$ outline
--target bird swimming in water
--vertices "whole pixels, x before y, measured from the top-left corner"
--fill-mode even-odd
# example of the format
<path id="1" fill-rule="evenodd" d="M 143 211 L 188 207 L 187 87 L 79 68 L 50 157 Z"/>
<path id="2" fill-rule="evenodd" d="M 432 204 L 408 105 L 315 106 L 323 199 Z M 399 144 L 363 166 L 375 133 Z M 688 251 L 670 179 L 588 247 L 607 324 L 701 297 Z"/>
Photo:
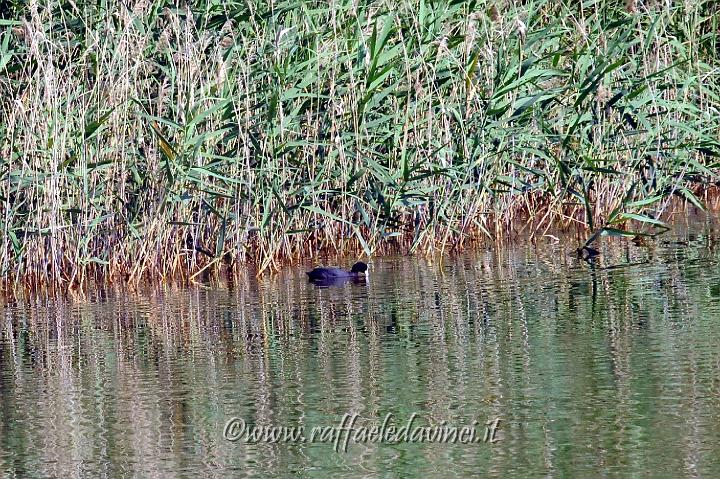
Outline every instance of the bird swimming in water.
<path id="1" fill-rule="evenodd" d="M 357 262 L 352 267 L 350 271 L 346 271 L 336 267 L 318 267 L 306 273 L 311 282 L 326 282 L 339 280 L 363 278 L 367 277 L 368 265 L 362 262 Z"/>

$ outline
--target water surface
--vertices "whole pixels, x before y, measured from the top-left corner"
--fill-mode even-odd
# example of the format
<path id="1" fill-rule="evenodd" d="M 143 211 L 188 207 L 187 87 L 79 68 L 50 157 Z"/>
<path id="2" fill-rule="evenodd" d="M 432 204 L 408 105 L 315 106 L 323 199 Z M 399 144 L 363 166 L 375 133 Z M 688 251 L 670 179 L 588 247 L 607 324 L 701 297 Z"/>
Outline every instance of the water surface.
<path id="1" fill-rule="evenodd" d="M 690 226 L 682 224 L 646 248 L 616 238 L 601 245 L 602 255 L 593 265 L 568 255 L 572 245 L 549 238 L 433 260 L 414 257 L 374 258 L 372 278 L 366 283 L 319 289 L 305 281 L 303 267 L 288 268 L 276 277 L 183 288 L 160 286 L 133 291 L 100 290 L 68 300 L 18 299 L 3 306 L 0 321 L 0 475 L 7 477 L 316 477 L 372 477 L 557 476 L 586 477 L 651 475 L 719 477 L 720 473 L 720 276 L 717 225 L 707 218 Z M 495 442 L 349 442 L 346 452 L 330 443 L 234 443 L 222 436 L 227 421 L 235 417 L 255 426 L 336 426 L 346 414 L 358 414 L 358 427 L 380 424 L 389 413 L 398 428 L 415 415 L 414 425 L 476 426 L 481 436 L 487 422 L 499 419 Z"/>

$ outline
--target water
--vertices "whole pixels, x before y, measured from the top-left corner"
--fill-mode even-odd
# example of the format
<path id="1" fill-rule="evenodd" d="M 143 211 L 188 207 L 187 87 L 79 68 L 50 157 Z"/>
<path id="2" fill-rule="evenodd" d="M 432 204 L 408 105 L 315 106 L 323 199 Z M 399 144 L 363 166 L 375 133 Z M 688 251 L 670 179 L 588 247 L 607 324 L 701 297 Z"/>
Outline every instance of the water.
<path id="1" fill-rule="evenodd" d="M 538 241 L 431 261 L 420 258 L 392 257 L 375 259 L 370 282 L 319 289 L 305 282 L 301 268 L 291 268 L 276 277 L 188 288 L 146 287 L 138 291 L 108 290 L 58 302 L 27 298 L 5 304 L 0 321 L 0 476 L 9 477 L 375 477 L 552 476 L 587 477 L 622 476 L 719 477 L 720 465 L 720 277 L 717 226 L 709 219 L 689 227 L 681 226 L 647 249 L 616 239 L 604 243 L 598 264 L 592 265 L 567 255 L 571 245 L 542 236 Z M 401 428 L 415 413 L 413 425 L 477 426 L 473 444 L 441 442 L 348 442 L 347 450 L 330 442 L 259 443 L 231 442 L 222 435 L 230 418 L 241 418 L 247 426 L 302 426 L 308 436 L 313 427 L 337 426 L 345 414 L 358 414 L 355 427 L 379 425 L 389 413 L 390 423 Z M 483 441 L 486 424 L 497 420 L 493 442 Z"/>

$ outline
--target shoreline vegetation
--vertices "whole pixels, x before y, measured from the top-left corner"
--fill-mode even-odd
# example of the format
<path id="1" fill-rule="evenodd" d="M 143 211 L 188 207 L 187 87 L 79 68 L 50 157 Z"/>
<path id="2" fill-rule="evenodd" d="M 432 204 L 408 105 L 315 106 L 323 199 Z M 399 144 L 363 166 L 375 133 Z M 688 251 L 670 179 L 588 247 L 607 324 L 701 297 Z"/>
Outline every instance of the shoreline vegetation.
<path id="1" fill-rule="evenodd" d="M 254 263 L 260 273 L 278 268 L 283 261 L 339 253 L 369 256 L 392 250 L 404 253 L 440 252 L 507 235 L 529 223 L 539 229 L 579 223 L 587 230 L 587 247 L 600 235 L 656 234 L 664 229 L 664 214 L 674 198 L 699 208 L 717 185 L 720 120 L 718 2 L 598 1 L 571 2 L 531 1 L 232 1 L 175 2 L 146 0 L 38 1 L 7 2 L 9 15 L 0 20 L 0 268 L 5 284 L 80 285 L 91 281 L 181 277 Z"/>

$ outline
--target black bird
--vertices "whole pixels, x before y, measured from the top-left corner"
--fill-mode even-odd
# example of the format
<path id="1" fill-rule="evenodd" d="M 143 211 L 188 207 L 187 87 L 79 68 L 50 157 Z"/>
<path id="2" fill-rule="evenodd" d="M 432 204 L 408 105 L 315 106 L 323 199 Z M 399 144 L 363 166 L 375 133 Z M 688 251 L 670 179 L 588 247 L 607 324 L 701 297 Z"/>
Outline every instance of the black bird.
<path id="1" fill-rule="evenodd" d="M 316 268 L 309 272 L 306 272 L 311 282 L 325 282 L 339 280 L 361 278 L 366 277 L 368 268 L 367 264 L 360 262 L 356 262 L 350 271 L 346 271 L 336 267 L 322 267 Z"/>
<path id="2" fill-rule="evenodd" d="M 590 261 L 601 253 L 597 250 L 588 246 L 584 246 L 576 250 L 577 257 L 586 261 Z"/>

